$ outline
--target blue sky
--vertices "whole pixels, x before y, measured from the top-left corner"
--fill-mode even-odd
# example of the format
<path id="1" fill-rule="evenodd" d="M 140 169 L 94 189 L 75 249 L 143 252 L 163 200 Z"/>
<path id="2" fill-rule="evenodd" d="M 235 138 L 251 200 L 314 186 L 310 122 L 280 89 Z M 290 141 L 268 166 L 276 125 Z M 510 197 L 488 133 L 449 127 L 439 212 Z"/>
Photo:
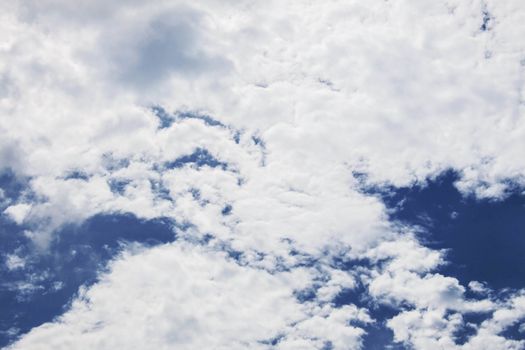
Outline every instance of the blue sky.
<path id="1" fill-rule="evenodd" d="M 242 1 L 237 3 L 216 1 L 85 1 L 25 0 L 0 5 L 0 347 L 8 349 L 322 349 L 525 349 L 525 167 L 525 46 L 525 9 L 520 1 L 322 1 Z"/>
<path id="2" fill-rule="evenodd" d="M 459 175 L 453 172 L 446 172 L 422 188 L 418 187 L 395 189 L 383 197 L 393 210 L 391 217 L 395 220 L 422 227 L 421 239 L 426 245 L 435 249 L 449 249 L 447 260 L 451 263 L 442 268 L 443 273 L 458 278 L 464 285 L 473 280 L 485 282 L 492 288 L 500 289 L 507 288 L 519 289 L 525 286 L 524 257 L 522 253 L 525 246 L 524 235 L 525 219 L 523 215 L 525 208 L 525 198 L 520 187 L 512 188 L 503 200 L 478 199 L 463 195 L 453 186 Z"/>

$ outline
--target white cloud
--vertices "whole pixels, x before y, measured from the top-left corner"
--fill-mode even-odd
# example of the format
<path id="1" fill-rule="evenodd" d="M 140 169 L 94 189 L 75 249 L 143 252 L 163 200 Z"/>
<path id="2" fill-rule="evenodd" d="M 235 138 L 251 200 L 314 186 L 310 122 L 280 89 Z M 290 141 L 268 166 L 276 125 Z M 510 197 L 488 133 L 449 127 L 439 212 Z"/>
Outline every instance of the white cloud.
<path id="1" fill-rule="evenodd" d="M 10 270 L 14 270 L 19 269 L 24 267 L 26 263 L 24 259 L 19 256 L 13 254 L 9 254 L 8 256 L 7 254 L 5 261 L 6 267 Z"/>
<path id="2" fill-rule="evenodd" d="M 481 198 L 504 198 L 510 181 L 524 184 L 525 162 L 521 154 L 525 148 L 523 27 L 524 13 L 520 2 L 398 1 L 251 2 L 207 1 L 191 4 L 185 1 L 80 1 L 73 4 L 53 0 L 0 3 L 0 164 L 28 177 L 33 197 L 4 211 L 16 222 L 33 224 L 31 237 L 42 248 L 62 224 L 80 222 L 97 213 L 131 212 L 142 218 L 168 217 L 194 225 L 179 237 L 188 242 L 212 233 L 214 250 L 227 245 L 242 253 L 243 268 L 225 260 L 223 255 L 175 245 L 120 258 L 105 279 L 84 293 L 94 306 L 80 298 L 61 321 L 40 327 L 19 342 L 15 347 L 66 346 L 71 341 L 79 347 L 140 347 L 152 336 L 158 349 L 175 343 L 188 348 L 211 346 L 266 347 L 256 341 L 281 335 L 281 348 L 320 348 L 329 340 L 335 348 L 358 347 L 362 331 L 345 324 L 356 308 L 333 309 L 329 302 L 342 290 L 363 283 L 375 301 L 413 305 L 389 322 L 397 338 L 419 348 L 454 347 L 452 332 L 462 324 L 462 313 L 495 310 L 494 300 L 469 301 L 457 279 L 435 272 L 446 261 L 442 253 L 423 246 L 408 229 L 390 224 L 381 200 L 361 192 L 351 171 L 366 172 L 371 183 L 402 185 L 421 183 L 450 167 L 459 172 L 458 189 Z M 162 105 L 169 111 L 191 111 L 212 115 L 227 127 L 211 126 L 197 119 L 177 119 L 170 127 L 161 129 L 149 106 Z M 498 313 L 466 344 L 491 344 L 492 348 L 517 347 L 497 334 L 510 323 Z M 206 149 L 217 159 L 228 164 L 228 168 L 187 166 L 168 170 L 163 165 L 200 148 Z M 267 273 L 281 269 L 300 276 L 305 288 L 319 277 L 317 295 L 308 308 L 290 297 L 296 283 Z M 332 257 L 369 259 L 373 266 L 344 272 L 329 267 Z M 488 31 L 480 31 L 483 9 L 494 17 Z M 225 294 L 189 293 L 204 286 Z M 111 190 L 113 181 L 124 181 L 121 194 Z M 227 217 L 220 213 L 227 204 L 233 209 Z M 142 330 L 128 336 L 127 325 Z M 518 310 L 518 299 L 504 310 Z M 452 311 L 446 324 L 441 323 L 447 309 Z M 80 171 L 85 178 L 70 178 L 72 172 Z M 204 328 L 214 333 L 197 337 Z M 253 140 L 253 135 L 263 139 L 264 146 Z M 470 290 L 481 291 L 472 282 Z"/>
<path id="3" fill-rule="evenodd" d="M 18 224 L 21 224 L 25 219 L 31 210 L 32 206 L 31 204 L 23 203 L 19 203 L 21 204 L 12 205 L 8 207 L 4 210 L 4 214 L 6 214 L 14 221 Z"/>
<path id="4" fill-rule="evenodd" d="M 490 291 L 486 285 L 487 284 L 482 283 L 478 281 L 470 281 L 468 285 L 469 289 L 476 293 L 483 294 L 485 294 Z"/>
<path id="5" fill-rule="evenodd" d="M 459 313 L 451 313 L 445 314 L 445 309 L 419 309 L 403 312 L 388 321 L 388 325 L 394 332 L 397 341 L 413 345 L 416 349 L 438 348 L 471 350 L 476 349 L 522 349 L 525 344 L 523 340 L 507 339 L 500 333 L 508 327 L 516 323 L 524 317 L 521 301 L 522 297 L 518 295 L 511 298 L 507 303 L 499 305 L 492 315 L 478 326 L 472 324 L 467 325 Z M 455 341 L 456 332 L 465 326 L 473 328 L 475 332 L 464 344 L 458 345 Z"/>
<path id="6" fill-rule="evenodd" d="M 293 296 L 294 289 L 303 287 L 309 283 L 309 273 L 302 269 L 272 275 L 262 270 L 241 267 L 233 262 L 225 260 L 224 254 L 210 251 L 182 243 L 177 243 L 145 251 L 127 253 L 112 264 L 110 272 L 102 277 L 101 281 L 88 290 L 84 290 L 69 310 L 57 322 L 45 324 L 33 330 L 11 349 L 39 349 L 43 347 L 52 347 L 57 349 L 84 348 L 113 349 L 117 348 L 138 349 L 153 347 L 163 349 L 177 348 L 182 349 L 209 348 L 222 349 L 267 348 L 264 342 L 280 336 L 302 339 L 309 348 L 320 348 L 316 344 L 325 341 L 332 341 L 337 349 L 350 349 L 357 348 L 362 330 L 348 325 L 347 320 L 357 319 L 368 321 L 367 316 L 352 306 L 336 310 L 300 304 Z"/>

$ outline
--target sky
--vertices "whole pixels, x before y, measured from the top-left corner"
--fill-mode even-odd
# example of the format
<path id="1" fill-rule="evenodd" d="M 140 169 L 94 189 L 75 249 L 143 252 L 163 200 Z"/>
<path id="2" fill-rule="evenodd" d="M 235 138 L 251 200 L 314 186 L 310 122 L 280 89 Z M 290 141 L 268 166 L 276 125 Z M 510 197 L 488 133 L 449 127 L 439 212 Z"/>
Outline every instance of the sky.
<path id="1" fill-rule="evenodd" d="M 380 349 L 525 350 L 525 40 L 525 4 L 517 0 L 234 1 L 226 0 L 182 1 L 22 0 L 0 2 L 0 348 L 12 350 L 81 349 L 259 349 L 306 350 Z"/>

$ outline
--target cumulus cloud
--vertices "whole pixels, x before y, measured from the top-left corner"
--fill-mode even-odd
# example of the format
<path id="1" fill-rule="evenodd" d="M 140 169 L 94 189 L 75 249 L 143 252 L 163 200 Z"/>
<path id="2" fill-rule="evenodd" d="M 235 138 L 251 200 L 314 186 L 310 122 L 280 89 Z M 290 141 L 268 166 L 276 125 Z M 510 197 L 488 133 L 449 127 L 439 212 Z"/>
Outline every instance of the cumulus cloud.
<path id="1" fill-rule="evenodd" d="M 156 347 L 160 349 L 179 348 L 183 349 L 206 348 L 247 348 L 264 349 L 272 339 L 283 337 L 283 348 L 288 348 L 292 342 L 301 341 L 307 348 L 322 348 L 318 345 L 330 340 L 340 348 L 355 348 L 359 343 L 361 329 L 349 326 L 347 322 L 353 319 L 366 319 L 366 314 L 361 315 L 357 309 L 351 307 L 337 310 L 299 303 L 293 296 L 293 290 L 309 283 L 308 272 L 301 269 L 272 275 L 260 269 L 245 268 L 224 259 L 226 255 L 184 244 L 173 244 L 145 251 L 128 252 L 111 266 L 111 272 L 89 290 L 83 290 L 68 312 L 55 323 L 44 324 L 32 332 L 11 348 L 16 349 L 39 349 L 43 346 L 60 349 L 96 347 L 102 349 Z"/>
<path id="2" fill-rule="evenodd" d="M 44 254 L 61 229 L 99 214 L 131 213 L 142 219 L 169 218 L 181 224 L 177 242 L 148 250 L 132 249 L 115 258 L 99 282 L 82 290 L 62 317 L 36 328 L 13 345 L 13 349 L 70 348 L 209 348 L 356 349 L 364 345 L 368 325 L 385 323 L 394 333 L 395 340 L 417 348 L 520 348 L 522 342 L 505 338 L 502 333 L 523 319 L 522 295 L 517 291 L 500 298 L 478 281 L 462 286 L 458 279 L 438 272 L 447 262 L 446 254 L 426 246 L 414 228 L 391 222 L 382 200 L 364 191 L 356 174 L 366 174 L 367 185 L 421 186 L 449 168 L 460 174 L 455 186 L 465 195 L 502 201 L 514 188 L 525 185 L 525 150 L 523 25 L 525 13 L 520 1 L 396 1 L 255 2 L 205 1 L 195 5 L 186 1 L 78 1 L 25 1 L 0 3 L 0 166 L 27 180 L 27 187 L 17 202 L 4 203 L 3 212 L 24 229 L 39 249 L 29 254 Z M 460 345 L 455 334 L 468 324 L 468 314 L 491 314 L 482 322 L 471 325 L 476 333 Z M 398 312 L 387 321 L 373 319 L 373 306 L 394 307 Z M 362 288 L 362 297 L 339 306 L 334 301 L 342 292 Z M 24 269 L 24 262 L 10 251 L 6 262 L 10 270 Z"/>
<path id="3" fill-rule="evenodd" d="M 18 224 L 21 224 L 29 213 L 31 209 L 31 204 L 22 203 L 10 206 L 4 210 L 4 214 L 8 215 L 10 218 Z"/>

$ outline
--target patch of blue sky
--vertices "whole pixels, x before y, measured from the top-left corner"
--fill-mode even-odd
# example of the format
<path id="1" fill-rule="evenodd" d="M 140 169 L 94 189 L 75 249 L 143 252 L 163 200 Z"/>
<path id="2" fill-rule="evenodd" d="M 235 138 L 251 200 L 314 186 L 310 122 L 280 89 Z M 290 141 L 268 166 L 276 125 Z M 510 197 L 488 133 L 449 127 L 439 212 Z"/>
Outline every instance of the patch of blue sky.
<path id="1" fill-rule="evenodd" d="M 111 191 L 116 194 L 123 195 L 127 186 L 131 181 L 130 180 L 122 179 L 110 179 L 108 182 Z"/>
<path id="2" fill-rule="evenodd" d="M 493 313 L 491 312 L 484 312 L 480 313 L 476 312 L 474 313 L 466 313 L 462 315 L 463 322 L 460 326 L 454 333 L 454 339 L 457 345 L 462 345 L 467 343 L 469 339 L 477 333 L 477 330 L 483 321 L 485 321 L 491 318 Z"/>
<path id="3" fill-rule="evenodd" d="M 109 261 L 122 251 L 128 243 L 138 243 L 145 246 L 153 246 L 175 241 L 177 224 L 168 219 L 142 220 L 130 214 L 106 214 L 92 217 L 80 225 L 71 225 L 63 228 L 56 233 L 47 252 L 36 252 L 31 249 L 31 242 L 23 233 L 26 228 L 15 224 L 4 217 L 0 218 L 0 253 L 3 258 L 14 252 L 21 253 L 26 262 L 25 266 L 17 269 L 9 269 L 5 263 L 0 267 L 0 275 L 2 282 L 0 290 L 0 347 L 5 346 L 29 330 L 62 314 L 81 286 L 88 286 L 94 283 Z M 19 287 L 27 288 L 24 296 Z"/>
<path id="4" fill-rule="evenodd" d="M 507 339 L 520 340 L 524 340 L 525 338 L 525 319 L 521 319 L 516 322 L 502 332 L 501 335 Z"/>
<path id="5" fill-rule="evenodd" d="M 315 301 L 317 296 L 317 292 L 316 288 L 312 287 L 308 288 L 294 291 L 294 295 L 298 302 L 303 303 L 314 301 Z"/>
<path id="6" fill-rule="evenodd" d="M 162 106 L 156 105 L 151 107 L 152 112 L 159 119 L 159 129 L 163 129 L 171 127 L 175 122 L 186 119 L 192 119 L 202 121 L 206 126 L 225 128 L 230 130 L 231 136 L 235 143 L 239 144 L 244 131 L 225 124 L 219 120 L 212 117 L 213 116 L 196 111 L 176 111 L 172 113 L 167 112 Z M 252 135 L 251 139 L 253 143 L 264 151 L 266 147 L 264 140 L 260 136 Z"/>
<path id="7" fill-rule="evenodd" d="M 192 164 L 198 168 L 205 166 L 208 166 L 214 168 L 219 167 L 225 170 L 228 168 L 228 164 L 215 158 L 209 151 L 203 148 L 196 148 L 191 154 L 182 156 L 173 161 L 164 163 L 164 168 L 171 169 L 180 168 L 188 164 Z"/>
<path id="8" fill-rule="evenodd" d="M 15 202 L 26 193 L 29 191 L 27 185 L 27 179 L 23 179 L 17 178 L 15 174 L 9 170 L 0 173 L 0 190 L 3 198 L 0 198 L 0 253 L 3 254 L 14 250 L 29 241 L 24 234 L 24 227 L 16 224 L 15 222 L 8 218 L 6 214 L 1 213 L 5 208 L 7 206 Z"/>
<path id="9" fill-rule="evenodd" d="M 361 183 L 363 191 L 369 194 L 379 195 L 387 206 L 392 221 L 419 227 L 418 235 L 421 242 L 430 248 L 446 250 L 447 263 L 437 271 L 443 274 L 455 277 L 466 287 L 471 281 L 483 282 L 487 287 L 496 291 L 497 298 L 502 300 L 514 290 L 525 287 L 525 198 L 522 188 L 514 183 L 507 183 L 508 192 L 504 198 L 496 199 L 481 199 L 461 194 L 454 185 L 460 175 L 453 171 L 446 171 L 436 178 L 425 183 L 403 188 L 372 186 L 368 186 L 366 174 L 357 173 L 353 176 Z M 394 344 L 391 331 L 381 322 L 390 318 L 400 311 L 381 305 L 377 307 L 367 303 L 371 316 L 380 322 L 366 327 L 367 333 L 364 339 L 365 349 L 382 349 L 387 345 L 395 349 L 403 344 Z M 460 345 L 466 343 L 483 321 L 489 319 L 493 313 L 463 313 L 464 324 L 454 333 L 456 343 Z M 363 300 L 358 297 L 365 295 L 367 291 L 347 290 L 335 299 L 333 303 L 353 303 L 360 306 Z M 525 333 L 519 322 L 505 330 L 503 336 L 510 339 L 525 339 Z M 487 295 L 466 288 L 466 297 L 472 299 L 485 299 Z"/>
<path id="10" fill-rule="evenodd" d="M 194 112 L 179 112 L 177 113 L 176 114 L 177 118 L 182 119 L 197 119 L 203 121 L 206 125 L 211 126 L 227 127 L 226 126 L 226 125 L 208 115 Z"/>
<path id="11" fill-rule="evenodd" d="M 240 143 L 240 139 L 241 139 L 242 132 L 238 130 L 235 130 L 233 133 L 233 140 L 234 140 L 236 144 L 239 144 Z"/>
<path id="12" fill-rule="evenodd" d="M 334 348 L 333 343 L 330 341 L 325 341 L 323 344 L 323 348 L 322 346 L 321 350 L 333 350 Z"/>
<path id="13" fill-rule="evenodd" d="M 7 200 L 12 201 L 16 200 L 21 196 L 23 192 L 27 192 L 27 179 L 22 179 L 16 176 L 14 172 L 9 169 L 0 172 L 0 189 L 2 194 L 0 201 L 2 200 L 2 197 Z"/>
<path id="14" fill-rule="evenodd" d="M 224 128 L 230 131 L 232 140 L 237 144 L 240 144 L 242 135 L 243 135 L 244 131 L 235 128 L 230 125 L 227 125 L 209 115 L 196 111 L 176 111 L 172 113 L 167 112 L 161 105 L 156 105 L 151 107 L 152 112 L 159 119 L 159 129 L 163 129 L 171 127 L 176 122 L 186 119 L 192 119 L 201 121 L 207 126 Z M 252 143 L 259 147 L 262 153 L 261 165 L 265 166 L 266 150 L 266 144 L 262 138 L 256 134 L 250 136 Z"/>
<path id="15" fill-rule="evenodd" d="M 82 180 L 88 180 L 90 176 L 90 175 L 85 172 L 78 170 L 74 170 L 66 173 L 66 174 L 64 177 L 65 180 L 73 179 Z"/>
<path id="16" fill-rule="evenodd" d="M 232 211 L 233 207 L 229 204 L 228 204 L 226 205 L 225 205 L 221 211 L 221 214 L 225 216 L 230 215 Z"/>
<path id="17" fill-rule="evenodd" d="M 259 341 L 259 343 L 266 345 L 275 346 L 279 344 L 284 338 L 285 336 L 282 334 L 280 334 L 276 336 L 271 338 Z"/>
<path id="18" fill-rule="evenodd" d="M 172 114 L 167 112 L 163 107 L 159 106 L 153 106 L 151 108 L 156 117 L 159 119 L 159 129 L 169 128 L 175 121 L 186 119 L 194 119 L 202 121 L 205 124 L 209 126 L 220 127 L 226 128 L 227 126 L 220 121 L 211 117 L 209 115 L 197 112 L 187 111 L 178 111 Z"/>
<path id="19" fill-rule="evenodd" d="M 332 301 L 333 307 L 341 307 L 345 305 L 354 305 L 368 310 L 369 314 L 374 321 L 373 323 L 360 323 L 354 325 L 365 330 L 366 334 L 363 337 L 363 348 L 368 350 L 397 349 L 405 349 L 404 344 L 394 343 L 394 333 L 386 326 L 386 321 L 395 316 L 405 309 L 410 308 L 407 306 L 402 308 L 380 303 L 369 296 L 366 286 L 360 282 L 353 288 L 344 288 Z"/>
<path id="20" fill-rule="evenodd" d="M 175 120 L 175 117 L 166 112 L 164 108 L 160 106 L 152 106 L 151 109 L 156 117 L 158 118 L 159 122 L 159 129 L 163 129 L 171 127 Z"/>
<path id="21" fill-rule="evenodd" d="M 441 268 L 440 273 L 456 277 L 465 287 L 471 281 L 486 282 L 490 288 L 496 289 L 525 287 L 525 217 L 525 196 L 522 189 L 517 186 L 511 186 L 511 191 L 504 199 L 481 199 L 462 195 L 453 184 L 460 178 L 455 171 L 448 171 L 424 185 L 400 188 L 366 188 L 366 192 L 379 194 L 390 210 L 390 216 L 392 220 L 421 227 L 420 240 L 429 247 L 436 249 L 446 249 L 449 263 Z"/>
<path id="22" fill-rule="evenodd" d="M 119 158 L 115 157 L 112 153 L 107 153 L 103 155 L 103 164 L 106 169 L 110 171 L 114 171 L 128 167 L 130 163 L 130 160 L 125 158 Z"/>
<path id="23" fill-rule="evenodd" d="M 264 141 L 261 137 L 257 136 L 252 136 L 252 139 L 255 145 L 257 145 L 264 149 L 266 146 Z"/>
<path id="24" fill-rule="evenodd" d="M 166 187 L 162 181 L 155 181 L 150 179 L 150 185 L 153 193 L 155 194 L 156 198 L 171 201 L 173 201 L 173 198 L 171 197 L 169 189 Z"/>

